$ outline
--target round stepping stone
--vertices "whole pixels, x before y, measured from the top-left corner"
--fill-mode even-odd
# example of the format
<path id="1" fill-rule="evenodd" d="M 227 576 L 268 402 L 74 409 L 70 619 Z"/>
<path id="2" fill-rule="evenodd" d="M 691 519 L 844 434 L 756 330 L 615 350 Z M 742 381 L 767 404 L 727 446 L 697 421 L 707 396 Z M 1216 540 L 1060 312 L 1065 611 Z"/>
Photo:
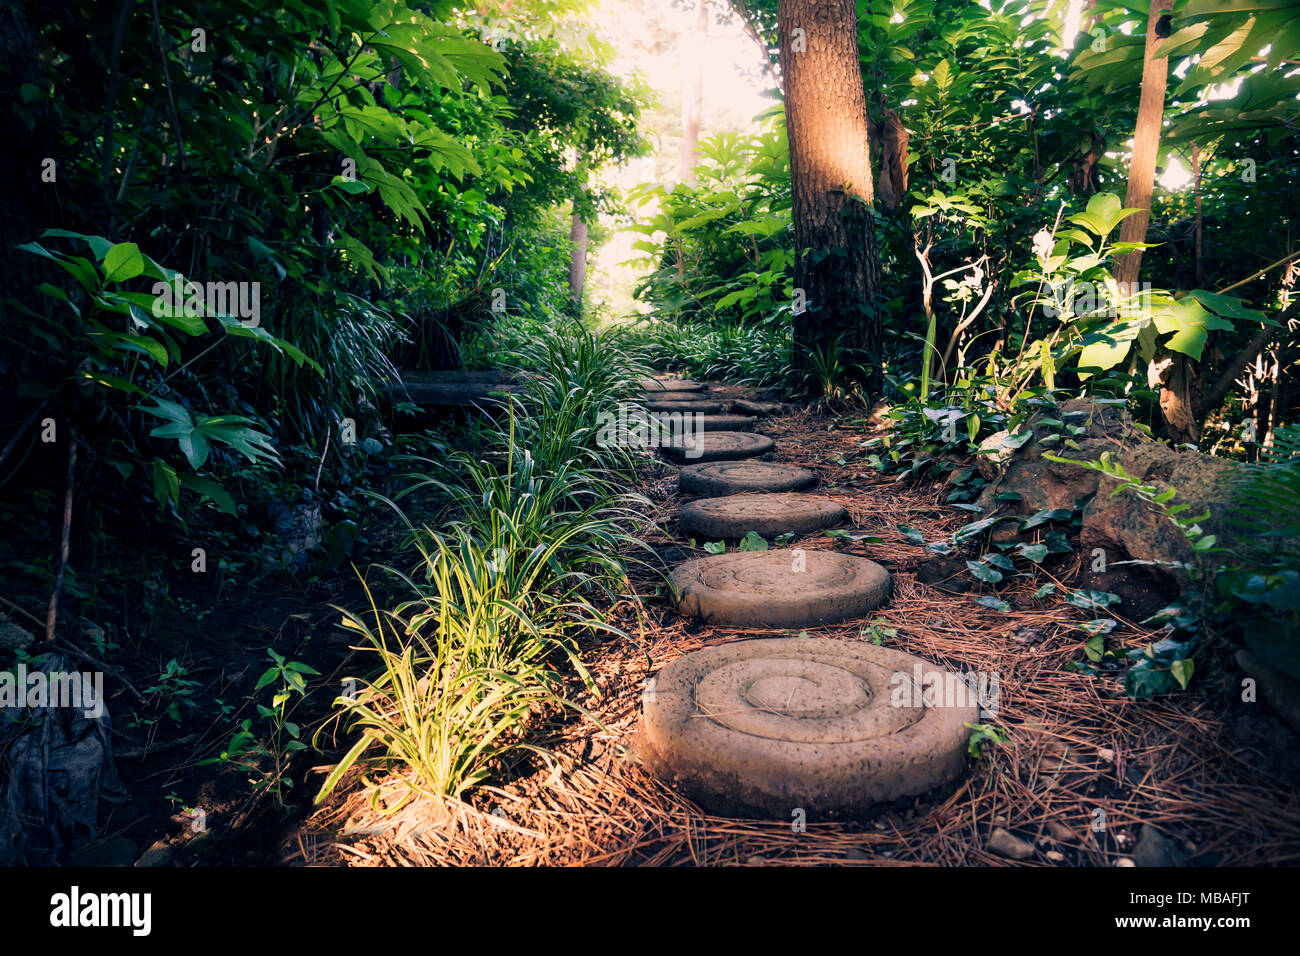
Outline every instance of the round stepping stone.
<path id="1" fill-rule="evenodd" d="M 709 397 L 701 392 L 689 391 L 669 391 L 647 390 L 644 394 L 643 401 L 666 402 L 687 402 L 710 401 Z M 718 398 L 713 401 L 720 401 Z"/>
<path id="2" fill-rule="evenodd" d="M 724 404 L 719 401 L 695 400 L 663 400 L 655 398 L 645 398 L 642 403 L 648 411 L 664 411 L 711 414 L 717 414 L 723 412 Z"/>
<path id="3" fill-rule="evenodd" d="M 753 461 L 726 461 L 682 467 L 679 477 L 679 490 L 681 494 L 708 497 L 719 497 L 749 492 L 782 492 L 806 489 L 816 484 L 816 476 L 810 471 L 789 464 Z"/>
<path id="4" fill-rule="evenodd" d="M 680 565 L 669 575 L 679 613 L 711 624 L 748 627 L 799 628 L 823 625 L 862 616 L 889 599 L 891 578 L 884 568 L 868 559 L 826 550 L 778 549 L 758 552 L 736 552 L 696 559 Z"/>
<path id="5" fill-rule="evenodd" d="M 705 431 L 718 432 L 722 431 L 739 432 L 748 432 L 753 430 L 755 424 L 753 419 L 747 416 L 726 414 L 706 414 L 697 419 L 692 416 L 685 419 L 688 423 L 695 423 L 701 425 Z"/>
<path id="6" fill-rule="evenodd" d="M 830 500 L 796 493 L 742 494 L 724 497 L 699 499 L 681 506 L 679 517 L 679 527 L 683 535 L 701 537 L 709 540 L 742 538 L 747 532 L 752 531 L 767 539 L 789 532 L 801 535 L 836 525 L 847 518 L 847 512 L 842 506 Z"/>
<path id="7" fill-rule="evenodd" d="M 653 412 L 653 420 L 658 424 L 660 441 L 669 441 L 707 432 L 731 431 L 736 432 L 749 432 L 754 430 L 754 421 L 746 416 L 701 414 L 689 412 L 672 413 L 666 412 Z"/>
<path id="8" fill-rule="evenodd" d="M 678 378 L 670 378 L 646 377 L 640 379 L 640 387 L 647 391 L 671 391 L 694 392 L 702 391 L 707 387 L 702 383 L 690 379 Z"/>
<path id="9" fill-rule="evenodd" d="M 738 642 L 688 653 L 658 672 L 643 696 L 645 738 L 650 766 L 708 809 L 722 813 L 755 813 L 788 820 L 798 807 L 815 817 L 850 815 L 877 803 L 921 794 L 957 778 L 964 769 L 970 723 L 978 721 L 978 698 L 966 682 L 912 655 L 872 644 L 821 639 L 763 639 Z"/>
<path id="10" fill-rule="evenodd" d="M 705 430 L 704 434 L 687 436 L 665 442 L 661 447 L 663 454 L 673 461 L 684 462 L 733 461 L 757 456 L 772 450 L 775 442 L 769 437 L 753 433 Z"/>

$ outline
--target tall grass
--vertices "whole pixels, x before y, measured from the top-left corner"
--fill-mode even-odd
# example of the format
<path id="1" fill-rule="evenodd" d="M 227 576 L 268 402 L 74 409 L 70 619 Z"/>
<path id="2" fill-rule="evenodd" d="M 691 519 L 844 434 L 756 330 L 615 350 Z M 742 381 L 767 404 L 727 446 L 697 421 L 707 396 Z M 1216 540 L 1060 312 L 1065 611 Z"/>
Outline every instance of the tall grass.
<path id="1" fill-rule="evenodd" d="M 641 361 L 656 368 L 683 373 L 689 376 L 757 387 L 789 386 L 797 382 L 798 374 L 792 361 L 792 340 L 788 326 L 780 324 L 742 326 L 729 324 L 689 323 L 675 324 L 659 320 L 649 320 L 631 328 L 628 333 L 627 349 Z"/>
<path id="2" fill-rule="evenodd" d="M 598 442 L 600 415 L 634 393 L 637 375 L 620 335 L 605 336 L 570 325 L 520 347 L 508 357 L 529 381 L 478 457 L 464 451 L 441 461 L 425 461 L 406 489 L 388 501 L 405 523 L 416 560 L 409 569 L 386 568 L 410 595 L 384 614 L 375 609 L 373 626 L 354 614 L 345 623 L 362 634 L 378 659 L 378 670 L 354 696 L 336 701 L 349 730 L 362 735 L 327 779 L 318 800 L 336 788 L 349 767 L 360 766 L 374 801 L 398 787 L 399 803 L 415 795 L 460 797 L 515 758 L 544 751 L 535 740 L 538 719 L 545 713 L 576 706 L 561 692 L 566 673 L 595 688 L 579 654 L 581 638 L 599 633 L 625 637 L 601 609 L 618 601 L 627 588 L 625 563 L 633 558 L 645 501 L 619 488 L 635 466 L 633 452 Z M 410 521 L 398 502 L 415 494 L 435 496 L 449 519 L 435 528 Z"/>
<path id="3" fill-rule="evenodd" d="M 349 731 L 362 734 L 324 782 L 316 800 L 329 796 L 352 766 L 360 767 L 374 807 L 394 812 L 415 796 L 457 798 L 486 779 L 505 759 L 538 749 L 525 739 L 525 721 L 537 709 L 566 703 L 552 680 L 541 668 L 517 665 L 507 670 L 483 663 L 496 655 L 492 633 L 458 625 L 450 604 L 443 607 L 451 631 L 433 627 L 434 638 L 428 636 L 428 625 L 375 610 L 373 628 L 358 616 L 345 611 L 344 625 L 360 633 L 380 660 L 379 674 L 362 683 L 354 694 L 337 699 Z M 396 800 L 384 799 L 396 790 Z"/>

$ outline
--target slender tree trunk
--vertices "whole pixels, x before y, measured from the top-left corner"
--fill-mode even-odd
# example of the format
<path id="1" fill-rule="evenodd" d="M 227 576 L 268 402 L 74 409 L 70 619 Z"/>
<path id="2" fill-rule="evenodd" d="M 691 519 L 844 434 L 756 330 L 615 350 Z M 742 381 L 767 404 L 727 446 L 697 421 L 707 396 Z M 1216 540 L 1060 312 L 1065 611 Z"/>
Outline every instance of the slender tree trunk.
<path id="1" fill-rule="evenodd" d="M 872 368 L 867 383 L 873 386 L 880 380 L 881 318 L 875 307 L 880 278 L 872 204 L 874 200 L 866 106 L 858 53 L 856 0 L 778 0 L 778 35 L 790 153 L 796 259 L 795 272 L 796 297 L 802 293 L 807 307 L 793 317 L 795 345 L 823 345 L 846 331 L 845 345 L 861 349 Z"/>
<path id="2" fill-rule="evenodd" d="M 689 35 L 684 47 L 683 77 L 687 80 L 684 86 L 681 115 L 682 125 L 682 137 L 680 149 L 681 182 L 694 182 L 694 169 L 700 159 L 697 149 L 702 113 L 705 47 L 709 21 L 708 0 L 697 0 L 697 19 L 694 31 Z"/>
<path id="3" fill-rule="evenodd" d="M 579 201 L 575 199 L 570 238 L 573 243 L 568 281 L 570 298 L 576 310 L 580 311 L 585 283 L 587 254 L 588 250 L 588 226 L 580 214 Z"/>
<path id="4" fill-rule="evenodd" d="M 1172 9 L 1173 0 L 1152 0 L 1146 32 L 1141 92 L 1126 194 L 1125 206 L 1141 210 L 1120 223 L 1120 240 L 1126 242 L 1144 242 L 1147 234 L 1168 75 L 1168 59 L 1157 54 L 1162 40 L 1156 29 L 1161 16 Z M 1122 288 L 1131 288 L 1138 280 L 1142 251 L 1137 250 L 1116 258 L 1115 278 Z"/>
<path id="5" fill-rule="evenodd" d="M 1202 165 L 1199 147 L 1197 142 L 1192 140 L 1192 154 L 1196 211 L 1195 222 L 1194 247 L 1194 282 L 1197 287 L 1201 286 L 1203 269 L 1202 262 L 1203 215 L 1202 190 Z"/>

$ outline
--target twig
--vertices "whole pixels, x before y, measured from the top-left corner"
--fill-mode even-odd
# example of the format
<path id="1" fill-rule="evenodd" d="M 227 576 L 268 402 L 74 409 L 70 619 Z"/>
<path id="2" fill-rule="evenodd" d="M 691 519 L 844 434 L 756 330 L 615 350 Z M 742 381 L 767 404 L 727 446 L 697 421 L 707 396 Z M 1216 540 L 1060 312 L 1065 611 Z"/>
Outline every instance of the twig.
<path id="1" fill-rule="evenodd" d="M 1215 294 L 1224 294 L 1248 283 L 1262 276 L 1273 269 L 1279 266 L 1284 265 L 1300 256 L 1300 251 L 1289 255 L 1267 266 L 1248 277 L 1219 290 Z"/>
<path id="2" fill-rule="evenodd" d="M 145 703 L 146 699 L 123 674 L 120 670 L 109 665 L 80 649 L 56 639 L 50 643 L 57 650 L 80 659 L 102 671 L 116 680 L 135 698 L 141 703 Z"/>
<path id="3" fill-rule="evenodd" d="M 75 431 L 70 428 L 70 442 L 63 514 L 61 541 L 60 562 L 51 596 L 45 629 L 47 642 L 53 642 L 60 594 L 69 555 L 69 545 L 77 447 L 77 439 Z"/>
<path id="4" fill-rule="evenodd" d="M 2 464 L 12 452 L 19 440 L 35 420 L 45 408 L 47 403 L 43 401 L 27 418 L 19 427 L 15 434 L 0 452 L 0 464 Z"/>

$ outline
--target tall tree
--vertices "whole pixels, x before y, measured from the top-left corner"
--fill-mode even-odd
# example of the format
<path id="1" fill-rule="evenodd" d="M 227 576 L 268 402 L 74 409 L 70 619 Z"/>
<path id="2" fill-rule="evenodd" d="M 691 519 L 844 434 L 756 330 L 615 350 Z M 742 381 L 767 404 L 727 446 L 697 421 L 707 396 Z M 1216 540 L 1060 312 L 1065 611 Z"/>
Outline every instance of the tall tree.
<path id="1" fill-rule="evenodd" d="M 1124 242 L 1143 242 L 1147 233 L 1168 76 L 1168 59 L 1158 54 L 1162 39 L 1170 34 L 1168 16 L 1174 0 L 1151 0 L 1145 42 L 1140 99 L 1127 187 L 1125 206 L 1141 210 L 1121 223 L 1120 240 Z M 1138 278 L 1142 253 L 1140 249 L 1116 258 L 1116 281 L 1131 286 Z"/>
<path id="2" fill-rule="evenodd" d="M 859 348 L 872 367 L 867 384 L 878 385 L 882 327 L 875 303 L 879 285 L 879 265 L 872 205 L 874 199 L 870 158 L 868 121 L 858 50 L 856 0 L 779 0 L 777 26 L 789 145 L 795 246 L 798 251 L 795 269 L 796 297 L 806 296 L 805 309 L 796 308 L 793 327 L 796 346 L 824 345 L 844 332 L 843 345 Z"/>

